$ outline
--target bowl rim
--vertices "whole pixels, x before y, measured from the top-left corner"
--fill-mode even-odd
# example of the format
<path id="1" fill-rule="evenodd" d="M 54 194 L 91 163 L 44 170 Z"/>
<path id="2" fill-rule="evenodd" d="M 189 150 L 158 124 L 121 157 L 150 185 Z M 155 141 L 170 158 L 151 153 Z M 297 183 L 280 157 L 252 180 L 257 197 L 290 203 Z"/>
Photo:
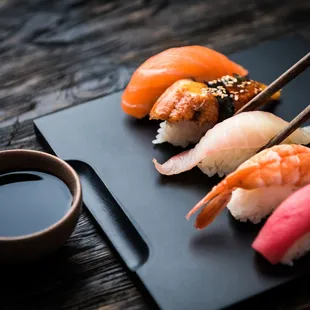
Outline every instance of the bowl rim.
<path id="1" fill-rule="evenodd" d="M 72 199 L 71 207 L 69 209 L 61 219 L 44 229 L 33 233 L 18 236 L 8 237 L 0 236 L 0 244 L 6 242 L 16 242 L 26 240 L 30 240 L 42 237 L 47 234 L 56 229 L 60 226 L 68 221 L 80 207 L 82 200 L 82 192 L 81 183 L 78 175 L 74 169 L 65 161 L 54 155 L 44 152 L 35 150 L 19 149 L 14 149 L 12 150 L 4 150 L 0 151 L 0 156 L 4 154 L 13 154 L 19 153 L 21 157 L 23 154 L 40 156 L 45 158 L 50 161 L 55 161 L 59 163 L 62 167 L 67 169 L 73 178 L 74 180 L 74 187 L 70 187 L 66 184 L 67 187 L 73 192 Z M 57 175 L 54 176 L 60 179 Z"/>

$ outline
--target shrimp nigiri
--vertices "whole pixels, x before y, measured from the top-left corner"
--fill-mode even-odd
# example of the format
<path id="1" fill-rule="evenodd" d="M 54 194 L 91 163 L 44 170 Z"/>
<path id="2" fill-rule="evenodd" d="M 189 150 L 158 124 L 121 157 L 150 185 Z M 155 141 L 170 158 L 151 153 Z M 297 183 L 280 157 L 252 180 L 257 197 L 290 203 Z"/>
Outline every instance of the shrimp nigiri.
<path id="1" fill-rule="evenodd" d="M 141 64 L 134 73 L 122 96 L 121 105 L 124 112 L 136 118 L 142 118 L 149 114 L 154 104 L 161 94 L 171 85 L 178 80 L 186 78 L 194 78 L 198 81 L 208 81 L 216 79 L 228 74 L 228 75 L 237 74 L 241 76 L 246 76 L 249 72 L 240 65 L 232 61 L 224 55 L 209 48 L 201 46 L 184 46 L 178 47 L 170 48 L 151 57 Z"/>
<path id="2" fill-rule="evenodd" d="M 230 117 L 259 93 L 268 86 L 264 84 L 238 75 L 232 76 L 226 75 L 218 79 L 204 83 L 194 81 L 190 79 L 183 79 L 179 80 L 170 86 L 159 98 L 154 105 L 150 113 L 150 119 L 162 120 L 156 138 L 152 143 L 157 144 L 167 142 L 177 146 L 185 147 L 189 144 L 194 143 L 198 143 L 202 136 L 217 123 L 222 121 Z M 265 102 L 279 99 L 281 93 L 278 92 Z"/>
<path id="3" fill-rule="evenodd" d="M 210 177 L 217 174 L 221 177 L 230 173 L 236 169 L 239 165 L 252 156 L 262 147 L 268 143 L 277 133 L 287 126 L 288 122 L 271 113 L 262 111 L 251 111 L 241 113 L 227 119 L 217 124 L 204 135 L 195 147 L 172 157 L 164 163 L 160 165 L 154 158 L 153 161 L 158 172 L 165 175 L 169 175 L 178 174 L 191 169 L 197 165 L 202 171 Z M 304 127 L 296 130 L 281 143 L 286 144 L 302 144 L 306 145 L 310 143 L 310 132 L 309 127 Z"/>
<path id="4" fill-rule="evenodd" d="M 272 264 L 282 263 L 288 265 L 293 265 L 293 261 L 305 255 L 310 249 L 310 184 L 309 184 L 296 191 L 280 204 L 271 216 L 269 217 L 253 243 L 252 248 L 258 252 L 268 260 Z"/>
<path id="5" fill-rule="evenodd" d="M 304 146 L 292 144 L 293 145 L 284 145 L 282 144 L 263 150 L 239 166 L 236 171 L 230 174 L 210 191 L 206 196 L 195 205 L 186 217 L 188 219 L 202 207 L 204 207 L 196 219 L 195 226 L 198 229 L 202 229 L 209 225 L 221 212 L 227 206 L 233 216 L 237 219 L 243 221 L 250 221 L 257 223 L 267 216 L 285 199 L 296 190 L 310 182 L 310 149 Z"/>

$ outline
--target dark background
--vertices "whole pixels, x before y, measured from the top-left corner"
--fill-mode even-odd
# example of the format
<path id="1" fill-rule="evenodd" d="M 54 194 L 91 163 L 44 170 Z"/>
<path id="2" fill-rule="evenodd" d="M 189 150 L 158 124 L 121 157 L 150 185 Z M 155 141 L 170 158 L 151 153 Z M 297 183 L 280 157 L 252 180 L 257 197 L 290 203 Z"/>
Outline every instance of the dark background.
<path id="1" fill-rule="evenodd" d="M 35 136 L 32 121 L 36 117 L 93 99 L 120 90 L 126 86 L 134 69 L 146 58 L 169 47 L 193 44 L 207 45 L 224 53 L 229 53 L 286 33 L 297 32 L 310 39 L 310 0 L 290 1 L 213 0 L 197 1 L 126 1 L 40 0 L 18 1 L 0 1 L 0 150 L 15 148 L 42 149 Z M 147 309 L 144 299 L 133 283 L 120 261 L 114 254 L 87 212 L 84 210 L 74 234 L 59 252 L 43 261 L 28 268 L 0 269 L 0 309 Z M 310 281 L 304 280 L 295 284 L 291 288 L 270 294 L 251 302 L 245 309 L 252 308 L 254 304 L 269 309 L 307 309 L 310 302 L 309 291 Z"/>

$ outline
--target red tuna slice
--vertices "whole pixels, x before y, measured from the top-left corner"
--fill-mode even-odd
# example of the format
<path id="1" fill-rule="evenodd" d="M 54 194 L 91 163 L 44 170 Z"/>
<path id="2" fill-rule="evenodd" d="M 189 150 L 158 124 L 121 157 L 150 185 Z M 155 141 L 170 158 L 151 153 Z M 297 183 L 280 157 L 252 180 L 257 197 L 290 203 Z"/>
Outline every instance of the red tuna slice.
<path id="1" fill-rule="evenodd" d="M 267 259 L 270 263 L 275 264 L 279 263 L 286 253 L 294 244 L 298 240 L 310 232 L 310 184 L 309 184 L 296 191 L 280 204 L 278 208 L 274 212 L 268 219 L 256 238 L 252 245 L 253 249 L 258 252 Z"/>

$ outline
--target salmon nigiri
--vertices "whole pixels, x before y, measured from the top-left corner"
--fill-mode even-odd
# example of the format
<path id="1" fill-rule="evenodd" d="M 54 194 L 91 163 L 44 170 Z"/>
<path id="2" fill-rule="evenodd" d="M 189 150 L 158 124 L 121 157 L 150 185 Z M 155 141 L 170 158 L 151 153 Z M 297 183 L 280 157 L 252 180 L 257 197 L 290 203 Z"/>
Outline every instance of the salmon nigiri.
<path id="1" fill-rule="evenodd" d="M 272 264 L 282 263 L 288 265 L 293 265 L 293 261 L 305 255 L 310 249 L 310 185 L 306 185 L 292 194 L 280 204 L 274 212 L 268 219 L 259 233 L 252 245 L 253 248 L 263 256 Z"/>
<path id="2" fill-rule="evenodd" d="M 285 199 L 296 190 L 310 183 L 310 149 L 304 146 L 294 144 L 290 145 L 282 144 L 263 150 L 242 164 L 217 185 L 202 199 L 198 202 L 186 216 L 188 219 L 202 207 L 202 210 L 196 219 L 195 228 L 201 229 L 206 227 L 227 207 L 235 218 L 244 221 L 248 220 L 257 223 L 273 211 Z"/>
<path id="3" fill-rule="evenodd" d="M 224 55 L 216 51 L 206 47 L 196 46 L 187 46 L 170 48 L 151 57 L 141 64 L 134 73 L 122 96 L 121 106 L 124 112 L 136 118 L 142 118 L 148 115 L 154 104 L 161 94 L 171 85 L 178 80 L 186 78 L 193 78 L 198 81 L 208 81 L 220 78 L 225 75 L 230 75 L 237 74 L 241 76 L 246 76 L 249 72 L 240 65 L 232 61 Z"/>
<path id="4" fill-rule="evenodd" d="M 218 79 L 207 82 L 197 82 L 190 79 L 181 79 L 169 86 L 156 102 L 150 112 L 150 119 L 161 120 L 160 126 L 156 138 L 152 143 L 159 144 L 166 142 L 176 146 L 186 147 L 189 144 L 197 144 L 204 134 L 217 123 L 231 117 L 241 108 L 259 93 L 267 87 L 265 84 L 236 75 L 232 76 L 226 75 Z M 266 102 L 280 99 L 280 91 L 265 101 Z"/>

